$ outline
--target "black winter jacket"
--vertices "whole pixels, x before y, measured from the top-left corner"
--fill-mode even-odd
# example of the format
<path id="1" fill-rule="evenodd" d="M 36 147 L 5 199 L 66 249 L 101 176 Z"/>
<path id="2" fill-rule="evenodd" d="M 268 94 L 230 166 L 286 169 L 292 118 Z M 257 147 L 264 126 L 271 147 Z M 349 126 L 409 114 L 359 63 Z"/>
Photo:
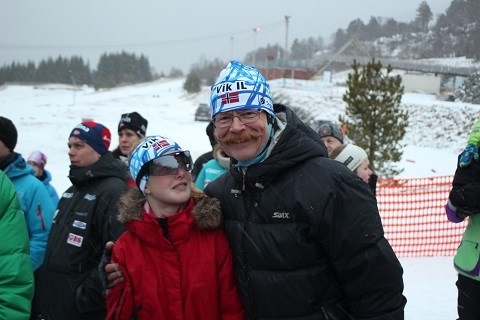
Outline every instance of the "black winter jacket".
<path id="1" fill-rule="evenodd" d="M 208 185 L 205 193 L 220 200 L 227 234 L 234 257 L 234 266 L 238 289 L 246 310 L 247 319 L 386 319 L 390 320 L 403 319 L 406 300 L 403 294 L 402 268 L 390 245 L 385 238 L 375 199 L 367 184 L 340 163 L 327 158 L 325 146 L 316 132 L 307 126 L 287 107 L 275 104 L 277 119 L 283 119 L 287 124 L 268 157 L 261 163 L 250 166 L 245 174 L 236 167 Z"/>
<path id="2" fill-rule="evenodd" d="M 69 177 L 73 185 L 63 193 L 59 202 L 52 226 L 48 241 L 44 263 L 40 272 L 39 284 L 36 293 L 40 313 L 49 319 L 85 319 L 87 314 L 89 319 L 104 319 L 106 315 L 102 284 L 98 275 L 97 269 L 106 241 L 115 240 L 125 231 L 123 226 L 117 219 L 117 202 L 122 193 L 126 190 L 128 178 L 123 165 L 120 160 L 115 159 L 108 153 L 91 166 L 82 168 L 76 167 L 71 167 Z"/>

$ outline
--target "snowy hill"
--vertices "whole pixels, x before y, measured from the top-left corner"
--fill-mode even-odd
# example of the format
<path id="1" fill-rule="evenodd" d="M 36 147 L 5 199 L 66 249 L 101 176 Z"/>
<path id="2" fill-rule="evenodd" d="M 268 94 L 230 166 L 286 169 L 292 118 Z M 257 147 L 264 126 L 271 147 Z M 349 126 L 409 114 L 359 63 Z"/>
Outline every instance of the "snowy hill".
<path id="1" fill-rule="evenodd" d="M 111 151 L 118 145 L 116 130 L 120 114 L 136 110 L 149 119 L 148 134 L 162 134 L 177 139 L 180 144 L 190 149 L 194 158 L 211 148 L 205 132 L 206 122 L 194 122 L 194 112 L 197 104 L 208 102 L 209 88 L 205 86 L 199 94 L 187 94 L 182 88 L 185 79 L 176 80 L 164 80 L 100 91 L 85 87 L 75 89 L 70 86 L 53 84 L 33 86 L 6 85 L 0 88 L 0 114 L 11 119 L 17 127 L 19 134 L 17 150 L 27 157 L 32 151 L 39 149 L 45 152 L 49 158 L 47 167 L 51 170 L 54 178 L 53 185 L 59 190 L 65 190 L 70 183 L 67 178 L 69 164 L 66 145 L 69 133 L 73 127 L 83 119 L 93 119 L 106 125 L 112 132 Z M 410 113 L 410 123 L 404 143 L 404 155 L 400 164 L 404 171 L 400 177 L 419 177 L 453 174 L 457 155 L 463 149 L 469 129 L 476 118 L 480 118 L 480 106 L 466 103 L 437 101 L 433 95 L 413 93 L 405 93 L 402 102 Z M 345 105 L 341 98 L 347 88 L 339 84 L 344 82 L 345 74 L 337 74 L 331 84 L 320 81 L 282 80 L 271 81 L 272 93 L 288 97 L 291 104 L 307 109 L 318 118 L 336 120 L 344 111 Z"/>

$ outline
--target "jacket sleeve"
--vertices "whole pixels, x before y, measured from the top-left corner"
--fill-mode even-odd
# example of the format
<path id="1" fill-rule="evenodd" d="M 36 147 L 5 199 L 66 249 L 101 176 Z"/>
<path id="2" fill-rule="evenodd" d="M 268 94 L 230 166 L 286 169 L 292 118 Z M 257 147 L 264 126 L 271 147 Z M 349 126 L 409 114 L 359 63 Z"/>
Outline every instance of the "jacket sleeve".
<path id="1" fill-rule="evenodd" d="M 329 256 L 338 278 L 338 281 L 346 296 L 346 300 L 355 319 L 373 320 L 382 319 L 397 320 L 404 319 L 404 307 L 407 299 L 403 296 L 403 270 L 398 259 L 389 243 L 384 237 L 384 233 L 375 198 L 366 183 L 355 177 L 338 183 L 327 205 L 324 218 L 321 224 L 320 236 L 323 242 L 323 246 Z"/>
<path id="2" fill-rule="evenodd" d="M 451 205 L 457 208 L 463 207 L 471 210 L 476 209 L 480 209 L 480 162 L 474 160 L 468 167 L 461 167 L 457 165 L 457 168 L 452 183 L 452 190 L 450 191 L 449 198 Z"/>
<path id="3" fill-rule="evenodd" d="M 112 255 L 112 263 L 118 263 L 122 273 L 125 280 L 112 288 L 110 292 L 106 297 L 107 315 L 106 319 L 112 320 L 129 319 L 133 312 L 133 293 L 132 288 L 131 279 L 124 265 L 120 264 L 117 254 L 119 254 L 119 247 L 120 243 L 117 242 L 113 250 Z"/>
<path id="4" fill-rule="evenodd" d="M 125 228 L 116 218 L 117 212 L 117 203 L 119 198 L 126 188 L 126 182 L 121 183 L 117 180 L 113 180 L 119 182 L 107 184 L 97 201 L 98 201 L 95 211 L 95 225 L 99 234 L 101 234 L 102 242 L 99 249 L 102 250 L 108 241 L 114 241 L 124 232 Z M 76 304 L 78 309 L 84 313 L 95 311 L 104 308 L 104 300 L 103 287 L 98 268 L 93 268 L 89 275 L 83 281 L 76 291 Z"/>
<path id="5" fill-rule="evenodd" d="M 30 241 L 30 255 L 34 271 L 42 265 L 44 258 L 49 234 L 55 209 L 53 202 L 48 192 L 48 191 L 42 183 L 32 176 L 35 180 L 30 185 L 32 192 L 23 196 L 29 198 L 26 199 L 27 206 L 25 214 Z"/>
<path id="6" fill-rule="evenodd" d="M 224 233 L 219 231 L 218 235 L 219 237 L 215 242 L 217 246 L 217 266 L 220 288 L 219 293 L 220 305 L 221 309 L 220 312 L 222 320 L 240 320 L 244 319 L 244 309 L 239 297 L 234 278 L 233 271 L 233 258 Z"/>
<path id="7" fill-rule="evenodd" d="M 13 185 L 7 177 L 0 170 L 0 268 L 0 319 L 28 319 L 30 315 L 30 310 L 34 289 L 34 284 L 32 267 L 29 256 L 29 243 L 27 229 L 23 213 L 20 208 L 20 203 Z"/>

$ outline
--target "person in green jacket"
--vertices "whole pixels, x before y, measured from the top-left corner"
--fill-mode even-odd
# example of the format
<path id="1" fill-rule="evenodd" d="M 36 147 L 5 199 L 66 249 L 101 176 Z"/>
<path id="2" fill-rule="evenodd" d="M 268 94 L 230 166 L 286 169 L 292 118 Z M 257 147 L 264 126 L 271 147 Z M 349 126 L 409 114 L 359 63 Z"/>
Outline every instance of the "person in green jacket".
<path id="1" fill-rule="evenodd" d="M 31 303 L 34 291 L 34 280 L 32 266 L 30 262 L 29 249 L 29 239 L 24 215 L 21 209 L 20 202 L 14 185 L 4 173 L 0 170 L 0 271 L 0 319 L 29 319 L 30 315 Z"/>
<path id="2" fill-rule="evenodd" d="M 479 119 L 473 127 L 468 139 L 467 148 L 459 155 L 457 168 L 452 183 L 452 188 L 446 206 L 446 211 L 447 217 L 451 222 L 458 223 L 468 219 L 468 223 L 461 241 L 454 258 L 454 266 L 458 274 L 458 279 L 456 285 L 458 289 L 457 310 L 459 316 L 458 320 L 480 319 L 480 165 L 478 151 L 480 144 L 480 121 Z"/>

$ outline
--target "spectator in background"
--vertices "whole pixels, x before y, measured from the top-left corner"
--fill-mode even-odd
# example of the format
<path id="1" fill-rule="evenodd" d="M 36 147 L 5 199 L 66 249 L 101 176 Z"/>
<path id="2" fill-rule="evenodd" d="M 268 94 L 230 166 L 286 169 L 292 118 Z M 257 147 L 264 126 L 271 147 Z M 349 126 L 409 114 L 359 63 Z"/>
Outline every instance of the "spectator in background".
<path id="1" fill-rule="evenodd" d="M 118 199 L 127 188 L 128 177 L 123 163 L 108 152 L 111 136 L 109 129 L 99 123 L 88 121 L 78 124 L 70 133 L 68 141 L 70 164 L 69 178 L 72 184 L 61 196 L 49 238 L 44 263 L 40 271 L 39 284 L 36 288 L 36 315 L 48 319 L 90 320 L 105 319 L 106 308 L 102 285 L 97 269 L 106 241 L 116 240 L 125 230 L 122 224 L 116 219 Z"/>
<path id="2" fill-rule="evenodd" d="M 468 223 L 454 258 L 454 266 L 459 275 L 456 284 L 458 291 L 457 310 L 460 320 L 480 319 L 480 165 L 478 151 L 480 144 L 480 120 L 478 120 L 474 126 L 472 131 L 468 139 L 468 144 L 464 151 L 459 155 L 457 168 L 454 177 L 446 208 L 447 217 L 451 222 L 458 223 L 468 219 Z"/>
<path id="3" fill-rule="evenodd" d="M 55 209 L 54 204 L 44 185 L 36 178 L 34 169 L 26 162 L 21 154 L 14 152 L 17 142 L 17 131 L 15 126 L 12 121 L 4 117 L 0 117 L 0 168 L 13 183 L 20 199 L 22 211 L 24 212 L 30 241 L 30 254 L 33 270 L 36 271 L 42 264 L 44 259 L 47 242 Z"/>
<path id="4" fill-rule="evenodd" d="M 209 183 L 217 178 L 229 170 L 230 166 L 230 158 L 222 148 L 217 144 L 213 148 L 213 158 L 204 164 L 195 182 L 196 187 L 202 191 Z"/>
<path id="5" fill-rule="evenodd" d="M 116 159 L 120 159 L 125 165 L 125 169 L 128 175 L 130 175 L 128 168 L 128 161 L 130 153 L 137 145 L 146 135 L 147 125 L 148 127 L 148 121 L 144 118 L 136 111 L 128 113 L 122 114 L 118 126 L 118 130 L 119 144 L 117 148 L 111 152 Z M 131 187 L 135 187 L 135 182 L 130 178 L 128 185 Z"/>
<path id="6" fill-rule="evenodd" d="M 58 194 L 55 189 L 51 184 L 52 176 L 50 172 L 44 168 L 47 162 L 47 158 L 45 154 L 40 151 L 33 151 L 27 159 L 27 163 L 31 165 L 35 171 L 35 175 L 45 186 L 53 202 L 55 207 L 57 206 L 59 199 Z"/>
<path id="7" fill-rule="evenodd" d="M 129 154 L 146 135 L 148 121 L 144 118 L 137 112 L 131 112 L 129 113 L 122 114 L 118 126 L 118 132 L 119 144 L 117 148 L 111 152 L 114 157 L 121 160 L 125 163 L 128 169 L 128 162 Z"/>
<path id="8" fill-rule="evenodd" d="M 213 151 L 214 147 L 217 143 L 214 136 L 213 132 L 214 128 L 212 123 L 210 121 L 206 128 L 206 133 L 209 139 L 212 148 L 213 149 L 205 153 L 200 156 L 195 160 L 191 174 L 194 182 L 196 181 L 198 175 L 202 169 L 205 163 L 206 163 L 214 158 L 213 155 Z"/>
<path id="9" fill-rule="evenodd" d="M 368 156 L 364 149 L 355 145 L 351 144 L 342 144 L 336 148 L 330 153 L 329 158 L 340 162 L 349 168 L 353 172 L 363 180 L 368 183 L 372 174 L 372 172 L 369 167 L 369 163 Z"/>
<path id="10" fill-rule="evenodd" d="M 344 136 L 341 128 L 338 124 L 328 121 L 324 121 L 318 126 L 317 131 L 325 145 L 329 156 L 332 151 L 339 146 L 344 143 Z"/>
<path id="11" fill-rule="evenodd" d="M 173 319 L 220 320 L 224 319 L 243 320 L 243 308 L 239 299 L 233 275 L 232 259 L 227 240 L 221 226 L 222 220 L 218 201 L 207 197 L 201 192 L 193 190 L 191 176 L 192 160 L 189 152 L 184 150 L 173 140 L 160 136 L 150 136 L 139 144 L 131 155 L 130 170 L 138 188 L 132 188 L 120 199 L 119 220 L 125 224 L 127 231 L 116 241 L 112 257 L 113 261 L 118 263 L 125 278 L 124 282 L 116 287 L 107 295 L 108 319 L 149 319 L 166 320 Z"/>
<path id="12" fill-rule="evenodd" d="M 30 318 L 31 303 L 34 291 L 34 278 L 29 256 L 29 244 L 28 233 L 23 213 L 21 207 L 14 185 L 2 171 L 0 171 L 0 277 L 0 319 L 22 319 L 26 320 Z"/>
<path id="13" fill-rule="evenodd" d="M 317 131 L 321 138 L 327 148 L 329 158 L 333 159 L 331 155 L 332 151 L 337 148 L 344 144 L 345 139 L 343 131 L 339 125 L 335 123 L 328 121 L 324 121 L 318 126 Z M 367 182 L 374 195 L 376 195 L 376 189 L 378 177 L 375 173 L 371 172 L 369 175 L 369 179 Z M 365 175 L 367 173 L 365 169 L 364 171 Z M 371 171 L 370 169 L 367 170 Z"/>

